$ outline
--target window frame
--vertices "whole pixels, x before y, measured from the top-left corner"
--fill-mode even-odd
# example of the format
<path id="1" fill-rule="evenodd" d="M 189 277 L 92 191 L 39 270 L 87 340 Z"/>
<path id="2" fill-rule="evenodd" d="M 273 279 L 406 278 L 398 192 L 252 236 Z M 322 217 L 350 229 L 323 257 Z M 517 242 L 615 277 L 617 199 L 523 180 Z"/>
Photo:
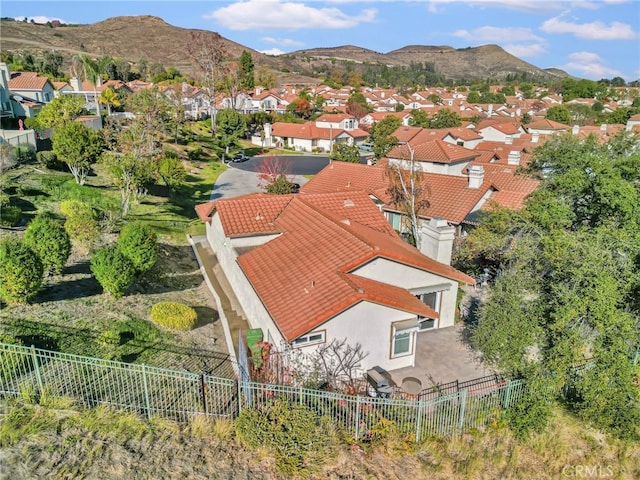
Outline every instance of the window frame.
<path id="1" fill-rule="evenodd" d="M 292 348 L 303 348 L 308 346 L 321 344 L 326 342 L 326 330 L 319 330 L 321 331 L 316 331 L 305 334 L 298 337 L 291 342 Z M 316 337 L 314 336 L 319 336 L 320 338 L 315 340 L 311 340 L 311 337 Z M 306 339 L 306 341 L 302 342 L 303 339 Z"/>

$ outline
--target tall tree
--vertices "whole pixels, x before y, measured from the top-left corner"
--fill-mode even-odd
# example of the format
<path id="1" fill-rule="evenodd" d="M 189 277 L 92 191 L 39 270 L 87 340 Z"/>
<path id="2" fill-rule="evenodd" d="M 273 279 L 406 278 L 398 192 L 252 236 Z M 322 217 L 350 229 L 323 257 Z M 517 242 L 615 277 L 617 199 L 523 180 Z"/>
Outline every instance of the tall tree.
<path id="1" fill-rule="evenodd" d="M 103 60 L 95 60 L 85 54 L 81 54 L 76 57 L 82 67 L 84 74 L 84 78 L 92 84 L 94 88 L 94 99 L 96 106 L 96 114 L 100 116 L 99 96 L 97 93 L 97 87 L 101 81 L 102 69 L 106 66 L 106 62 Z"/>
<path id="2" fill-rule="evenodd" d="M 353 92 L 350 96 L 347 102 L 346 109 L 346 113 L 352 115 L 359 120 L 367 114 L 373 111 L 372 107 L 367 103 L 366 98 L 363 93 L 359 92 Z"/>
<path id="3" fill-rule="evenodd" d="M 231 147 L 235 145 L 238 141 L 245 133 L 246 125 L 244 116 L 235 110 L 231 109 L 225 109 L 220 111 L 217 118 L 218 122 L 216 132 L 216 137 L 221 147 L 225 149 L 225 153 L 228 154 Z"/>
<path id="4" fill-rule="evenodd" d="M 240 64 L 241 74 L 241 87 L 245 90 L 251 90 L 255 87 L 254 70 L 254 65 L 253 60 L 251 55 L 247 50 L 243 50 L 239 60 Z"/>
<path id="5" fill-rule="evenodd" d="M 512 374 L 526 377 L 536 372 L 553 372 L 545 381 L 570 393 L 564 399 L 571 408 L 587 420 L 622 437 L 638 438 L 640 392 L 637 387 L 640 373 L 633 366 L 633 357 L 640 347 L 640 278 L 637 273 L 640 256 L 640 154 L 634 146 L 636 140 L 624 133 L 602 145 L 595 136 L 582 139 L 569 135 L 555 138 L 536 149 L 529 171 L 543 179 L 542 187 L 533 194 L 522 212 L 513 214 L 494 224 L 505 234 L 502 247 L 495 250 L 495 258 L 502 273 L 488 301 L 480 312 L 480 320 L 472 337 L 492 365 Z M 478 238 L 477 230 L 466 241 L 483 250 L 486 237 Z M 575 370 L 587 362 L 588 369 Z"/>
<path id="6" fill-rule="evenodd" d="M 107 105 L 108 114 L 110 117 L 111 113 L 111 107 L 119 107 L 121 104 L 118 94 L 114 90 L 110 88 L 105 88 L 107 89 L 103 90 L 100 96 L 100 103 Z"/>
<path id="7" fill-rule="evenodd" d="M 83 186 L 92 164 L 96 162 L 99 156 L 104 149 L 104 139 L 100 134 L 91 130 L 78 122 L 72 121 L 58 127 L 55 131 L 53 137 L 53 150 L 59 159 L 66 163 L 76 182 Z"/>
<path id="8" fill-rule="evenodd" d="M 545 117 L 547 119 L 567 125 L 572 125 L 573 119 L 570 110 L 564 105 L 556 105 L 548 108 Z"/>
<path id="9" fill-rule="evenodd" d="M 138 156 L 131 152 L 120 154 L 109 152 L 102 156 L 102 160 L 113 183 L 120 192 L 121 197 L 120 210 L 120 214 L 123 218 L 128 216 L 132 202 L 138 202 L 140 198 L 146 194 L 147 186 L 153 182 L 153 177 L 155 166 L 152 160 L 148 157 L 142 156 Z"/>
<path id="10" fill-rule="evenodd" d="M 393 206 L 398 209 L 413 241 L 411 242 L 420 250 L 420 211 L 429 206 L 428 191 L 422 178 L 421 171 L 415 159 L 415 151 L 408 143 L 399 147 L 400 155 L 400 162 L 389 162 L 385 173 L 388 180 L 387 192 L 391 197 Z"/>
<path id="11" fill-rule="evenodd" d="M 436 113 L 432 118 L 430 122 L 430 128 L 446 128 L 459 127 L 462 123 L 461 119 L 458 114 L 449 109 L 445 108 Z"/>
<path id="12" fill-rule="evenodd" d="M 217 87 L 223 76 L 223 70 L 226 53 L 222 38 L 217 34 L 213 34 L 210 32 L 199 31 L 197 32 L 192 32 L 190 41 L 187 46 L 187 52 L 193 63 L 197 71 L 199 81 L 207 95 L 210 107 L 210 116 L 212 119 L 212 127 L 214 138 L 216 133 L 217 123 L 216 95 Z"/>
<path id="13" fill-rule="evenodd" d="M 401 126 L 401 120 L 397 117 L 389 115 L 375 123 L 371 128 L 369 133 L 373 144 L 373 149 L 376 159 L 379 159 L 383 157 L 398 143 L 397 138 L 392 135 L 395 130 Z"/>

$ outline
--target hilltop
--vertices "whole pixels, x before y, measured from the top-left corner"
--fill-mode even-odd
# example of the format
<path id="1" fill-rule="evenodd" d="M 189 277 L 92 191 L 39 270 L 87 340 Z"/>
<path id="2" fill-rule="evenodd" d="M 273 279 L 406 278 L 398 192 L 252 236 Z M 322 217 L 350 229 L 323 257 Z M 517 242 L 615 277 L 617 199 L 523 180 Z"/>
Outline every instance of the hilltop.
<path id="1" fill-rule="evenodd" d="M 267 55 L 225 38 L 212 31 L 189 29 L 173 26 L 160 18 L 152 16 L 126 16 L 110 18 L 90 25 L 65 25 L 57 27 L 7 20 L 0 21 L 0 31 L 3 51 L 28 52 L 57 51 L 68 59 L 73 55 L 83 53 L 96 57 L 103 56 L 121 57 L 131 62 L 138 62 L 143 59 L 150 63 L 160 62 L 166 67 L 174 67 L 183 72 L 193 73 L 193 65 L 187 53 L 187 48 L 194 34 L 202 35 L 210 41 L 219 41 L 230 59 L 238 59 L 244 49 L 253 56 L 256 66 L 263 65 L 279 72 L 318 77 L 320 71 L 347 62 L 360 69 L 373 65 L 406 67 L 416 63 L 426 64 L 441 76 L 453 80 L 492 78 L 503 80 L 509 75 L 526 75 L 527 79 L 545 81 L 568 76 L 565 72 L 555 69 L 544 70 L 515 57 L 496 45 L 490 45 L 457 49 L 447 46 L 431 46 L 411 45 L 386 53 L 381 53 L 355 46 L 322 47 L 302 50 L 279 56 Z"/>

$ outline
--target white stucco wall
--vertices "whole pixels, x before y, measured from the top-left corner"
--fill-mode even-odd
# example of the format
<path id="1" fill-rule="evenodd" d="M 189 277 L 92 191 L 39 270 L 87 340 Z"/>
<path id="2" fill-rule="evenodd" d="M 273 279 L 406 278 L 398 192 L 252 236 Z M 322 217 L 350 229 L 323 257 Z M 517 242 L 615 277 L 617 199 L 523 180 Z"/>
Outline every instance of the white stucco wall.
<path id="1" fill-rule="evenodd" d="M 456 176 L 464 176 L 463 171 L 468 166 L 469 162 L 462 162 L 449 164 L 423 161 L 415 161 L 416 165 L 422 172 Z M 389 162 L 392 165 L 396 165 L 400 164 L 402 168 L 409 169 L 410 167 L 410 162 L 406 160 L 392 159 L 390 157 Z"/>
<path id="2" fill-rule="evenodd" d="M 219 216 L 214 214 L 212 221 L 207 224 L 207 238 L 214 251 L 223 270 L 252 328 L 261 328 L 265 337 L 271 336 L 278 346 L 283 340 L 282 336 L 248 280 L 237 263 L 237 255 L 235 248 L 241 246 L 251 246 L 265 243 L 275 236 L 249 237 L 234 239 L 225 237 Z"/>
<path id="3" fill-rule="evenodd" d="M 449 289 L 443 291 L 441 300 L 438 325 L 438 329 L 454 325 L 458 286 L 458 282 L 439 275 L 434 274 L 382 258 L 378 258 L 351 272 L 349 272 L 363 277 L 401 287 L 411 291 L 437 285 L 448 285 Z"/>
<path id="4" fill-rule="evenodd" d="M 387 370 L 413 366 L 415 358 L 415 349 L 416 333 L 413 332 L 411 354 L 391 359 L 392 337 L 392 323 L 398 321 L 414 318 L 411 314 L 373 303 L 364 301 L 357 304 L 315 329 L 313 332 L 326 331 L 325 337 L 329 342 L 333 338 L 340 340 L 346 338 L 349 344 L 354 345 L 359 342 L 363 347 L 363 351 L 369 353 L 360 366 L 363 372 L 374 366 L 379 366 Z M 311 354 L 318 346 L 317 344 L 299 349 L 306 354 Z"/>

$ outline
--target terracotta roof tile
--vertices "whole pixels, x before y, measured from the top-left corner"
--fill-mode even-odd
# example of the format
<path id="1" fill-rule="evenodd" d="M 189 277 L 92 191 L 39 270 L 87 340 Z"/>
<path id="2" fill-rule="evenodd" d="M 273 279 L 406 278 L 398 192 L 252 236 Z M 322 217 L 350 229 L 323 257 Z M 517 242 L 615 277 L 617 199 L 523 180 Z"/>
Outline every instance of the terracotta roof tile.
<path id="1" fill-rule="evenodd" d="M 472 160 L 479 156 L 479 153 L 473 150 L 436 139 L 422 144 L 413 145 L 414 151 L 414 160 L 448 164 Z M 399 145 L 391 150 L 387 155 L 389 158 L 402 159 L 410 159 L 410 154 L 409 149 L 404 145 Z"/>
<path id="2" fill-rule="evenodd" d="M 8 83 L 8 90 L 42 90 L 46 84 L 50 82 L 48 78 L 39 76 L 36 72 L 15 72 L 17 73 L 12 73 L 11 78 Z"/>
<path id="3" fill-rule="evenodd" d="M 473 283 L 473 279 L 447 265 L 435 261 L 423 255 L 401 239 L 388 226 L 383 226 L 384 218 L 376 206 L 361 192 L 349 193 L 348 203 L 343 193 L 319 195 L 273 195 L 259 194 L 212 202 L 200 208 L 199 215 L 206 218 L 215 206 L 226 234 L 232 236 L 238 232 L 257 235 L 265 232 L 264 223 L 254 221 L 253 212 L 269 204 L 274 231 L 283 232 L 280 236 L 239 256 L 238 263 L 285 338 L 292 340 L 320 325 L 342 311 L 362 301 L 371 301 L 423 316 L 433 316 L 434 312 L 425 306 L 406 290 L 359 277 L 351 273 L 360 266 L 377 258 L 385 258 L 459 281 Z M 347 221 L 343 218 L 347 214 L 353 216 Z"/>

